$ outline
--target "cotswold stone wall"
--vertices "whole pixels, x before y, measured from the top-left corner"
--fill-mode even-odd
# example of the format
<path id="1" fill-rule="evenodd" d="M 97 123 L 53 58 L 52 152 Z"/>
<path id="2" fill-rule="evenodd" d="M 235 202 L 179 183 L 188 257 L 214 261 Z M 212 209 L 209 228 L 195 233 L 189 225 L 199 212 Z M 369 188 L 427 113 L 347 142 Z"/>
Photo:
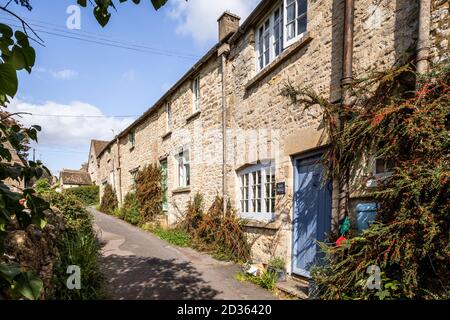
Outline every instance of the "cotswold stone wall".
<path id="1" fill-rule="evenodd" d="M 430 29 L 431 27 L 430 55 L 431 61 L 434 65 L 450 58 L 450 49 L 449 45 L 450 39 L 450 30 L 449 26 L 450 22 L 450 2 L 447 0 L 433 0 L 432 3 L 431 22 Z"/>
<path id="2" fill-rule="evenodd" d="M 107 179 L 110 183 L 110 173 L 114 166 L 116 190 L 119 190 L 119 174 L 121 187 L 117 194 L 123 199 L 128 192 L 132 191 L 133 185 L 133 179 L 132 172 L 137 169 L 141 169 L 146 165 L 166 159 L 168 164 L 168 222 L 173 223 L 180 219 L 184 214 L 188 201 L 198 192 L 204 194 L 206 207 L 211 204 L 216 194 L 221 193 L 222 179 L 222 136 L 221 125 L 222 121 L 221 100 L 220 66 L 218 57 L 214 55 L 203 65 L 196 75 L 200 75 L 200 87 L 201 99 L 200 112 L 194 114 L 193 110 L 192 79 L 188 79 L 178 87 L 176 91 L 161 105 L 156 105 L 143 122 L 135 126 L 135 145 L 133 149 L 127 135 L 121 138 L 118 144 L 120 155 L 120 169 L 118 171 L 117 144 L 111 145 L 111 153 L 105 152 L 100 156 L 100 180 Z M 177 156 L 182 149 L 189 149 L 191 170 L 189 188 L 179 188 Z M 172 128 L 167 128 L 167 117 L 165 103 L 170 103 L 172 111 Z"/>
<path id="3" fill-rule="evenodd" d="M 286 194 L 276 197 L 276 221 L 271 223 L 250 223 L 246 230 L 253 247 L 254 260 L 265 262 L 273 256 L 286 257 L 288 270 L 291 266 L 293 215 L 294 171 L 293 162 L 296 157 L 324 147 L 327 142 L 321 109 L 318 105 L 303 111 L 302 106 L 295 105 L 280 93 L 288 83 L 296 87 L 310 87 L 332 102 L 338 103 L 341 97 L 343 22 L 344 9 L 342 0 L 308 0 L 308 32 L 304 37 L 291 46 L 273 63 L 260 72 L 256 70 L 255 36 L 254 29 L 250 28 L 230 43 L 231 49 L 226 61 L 225 76 L 227 166 L 226 170 L 227 194 L 233 205 L 238 209 L 239 200 L 237 171 L 251 164 L 270 159 L 275 161 L 276 182 L 286 182 Z M 132 170 L 167 159 L 168 165 L 168 195 L 169 200 L 168 223 L 174 223 L 183 215 L 188 201 L 198 192 L 204 194 L 207 208 L 216 195 L 222 193 L 222 103 L 221 62 L 217 55 L 213 55 L 199 67 L 196 75 L 200 75 L 201 93 L 201 112 L 193 115 L 192 102 L 192 78 L 187 79 L 160 105 L 156 105 L 144 120 L 135 126 L 135 147 L 131 150 L 127 135 L 123 137 L 100 157 L 99 181 L 112 181 L 110 172 L 114 172 L 115 187 L 122 199 L 132 188 Z M 418 26 L 418 0 L 361 0 L 355 2 L 354 59 L 354 78 L 362 77 L 375 70 L 385 70 L 414 57 Z M 431 48 L 432 62 L 436 63 L 448 57 L 449 31 L 448 27 L 449 11 L 448 1 L 434 0 L 432 12 Z M 191 184 L 189 188 L 180 189 L 178 183 L 177 154 L 184 149 L 190 150 Z M 167 128 L 165 102 L 170 103 L 173 115 L 172 128 Z"/>
<path id="4" fill-rule="evenodd" d="M 229 120 L 227 124 L 230 132 L 229 142 L 236 147 L 228 157 L 228 190 L 232 200 L 238 199 L 236 170 L 246 165 L 268 157 L 276 161 L 276 182 L 286 182 L 287 192 L 285 196 L 277 196 L 277 221 L 274 228 L 269 229 L 252 226 L 248 228 L 249 238 L 254 241 L 253 254 L 257 260 L 267 261 L 272 255 L 286 257 L 290 266 L 293 210 L 292 206 L 293 184 L 293 157 L 325 144 L 327 140 L 321 121 L 321 110 L 317 107 L 304 111 L 300 106 L 293 106 L 287 98 L 281 96 L 280 92 L 287 82 L 297 87 L 308 86 L 333 102 L 340 101 L 340 80 L 342 73 L 343 9 L 343 1 L 329 0 L 309 0 L 308 5 L 308 34 L 311 38 L 288 56 L 284 58 L 274 67 L 268 67 L 260 73 L 256 73 L 256 60 L 254 30 L 249 30 L 233 45 L 228 63 L 227 96 Z M 355 2 L 354 54 L 354 78 L 361 77 L 375 70 L 384 70 L 405 62 L 414 56 L 418 29 L 418 0 L 399 0 L 395 1 L 363 0 Z M 433 61 L 443 60 L 448 54 L 448 1 L 434 1 L 432 16 L 432 51 Z M 249 132 L 256 129 L 257 134 L 249 134 L 248 138 L 243 138 L 242 132 Z"/>

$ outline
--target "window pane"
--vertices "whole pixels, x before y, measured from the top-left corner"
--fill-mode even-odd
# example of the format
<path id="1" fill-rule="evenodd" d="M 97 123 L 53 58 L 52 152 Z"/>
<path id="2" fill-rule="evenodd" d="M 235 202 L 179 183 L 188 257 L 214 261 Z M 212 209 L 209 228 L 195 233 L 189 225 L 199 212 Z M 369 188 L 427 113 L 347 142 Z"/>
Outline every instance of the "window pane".
<path id="1" fill-rule="evenodd" d="M 287 40 L 290 40 L 294 38 L 295 36 L 295 22 L 291 22 L 293 23 L 288 24 L 286 28 L 286 32 L 287 34 L 286 33 Z"/>
<path id="2" fill-rule="evenodd" d="M 307 21 L 307 16 L 305 15 L 298 19 L 297 24 L 297 35 L 299 35 L 305 32 L 306 31 Z"/>
<path id="3" fill-rule="evenodd" d="M 306 13 L 307 9 L 307 0 L 297 0 L 297 17 L 300 17 L 302 14 Z"/>
<path id="4" fill-rule="evenodd" d="M 289 4 L 286 10 L 287 18 L 287 22 L 288 24 L 293 21 L 294 21 L 296 17 L 295 8 L 295 3 L 292 3 L 290 6 Z"/>

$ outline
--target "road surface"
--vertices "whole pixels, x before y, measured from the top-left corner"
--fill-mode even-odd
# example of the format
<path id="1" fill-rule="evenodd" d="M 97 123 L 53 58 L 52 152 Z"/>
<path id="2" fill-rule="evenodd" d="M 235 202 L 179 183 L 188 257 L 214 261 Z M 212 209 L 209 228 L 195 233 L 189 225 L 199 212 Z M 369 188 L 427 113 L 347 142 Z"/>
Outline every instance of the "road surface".
<path id="1" fill-rule="evenodd" d="M 99 234 L 102 244 L 102 253 L 101 266 L 107 281 L 107 288 L 111 299 L 124 300 L 171 299 L 185 299 L 189 300 L 210 299 L 266 300 L 275 298 L 272 293 L 249 282 L 241 282 L 234 279 L 235 274 L 239 271 L 239 266 L 229 262 L 218 261 L 207 255 L 196 251 L 190 248 L 182 248 L 171 245 L 155 236 L 116 218 L 99 212 L 93 208 L 89 208 L 95 219 L 95 227 Z"/>

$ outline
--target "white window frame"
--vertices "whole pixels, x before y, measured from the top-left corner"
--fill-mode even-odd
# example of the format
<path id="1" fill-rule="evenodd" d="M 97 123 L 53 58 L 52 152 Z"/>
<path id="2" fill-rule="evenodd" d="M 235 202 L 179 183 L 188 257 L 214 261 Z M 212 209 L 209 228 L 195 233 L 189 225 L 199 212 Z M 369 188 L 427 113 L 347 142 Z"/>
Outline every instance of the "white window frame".
<path id="1" fill-rule="evenodd" d="M 201 92 L 200 87 L 201 86 L 200 81 L 200 77 L 199 75 L 195 77 L 194 77 L 192 81 L 192 107 L 192 112 L 195 113 L 200 111 L 201 96 Z"/>
<path id="2" fill-rule="evenodd" d="M 262 21 L 258 26 L 256 30 L 256 57 L 257 55 L 256 64 L 256 70 L 260 71 L 267 67 L 271 62 L 283 52 L 284 48 L 284 16 L 283 5 L 281 4 L 274 8 Z M 275 12 L 279 9 L 280 17 L 278 21 L 282 26 L 279 26 L 281 34 L 281 38 L 280 47 L 280 52 L 276 55 L 275 46 Z M 261 37 L 261 28 L 263 28 L 264 35 L 268 32 L 269 36 L 269 54 L 268 61 L 265 61 L 265 53 L 268 48 L 265 48 L 263 42 L 263 49 L 262 56 L 260 51 Z M 269 25 L 267 29 L 265 29 L 266 24 L 269 20 Z M 260 61 L 261 57 L 263 60 L 263 66 L 261 66 Z M 264 42 L 264 36 L 262 38 Z"/>
<path id="3" fill-rule="evenodd" d="M 287 1 L 289 0 L 283 0 L 283 8 L 284 12 L 283 16 L 284 24 L 283 22 L 284 40 L 284 48 L 288 47 L 294 43 L 299 39 L 304 36 L 307 30 L 308 26 L 308 1 L 306 0 L 293 0 L 295 4 L 294 3 L 295 9 L 295 20 L 294 24 L 295 28 L 295 36 L 291 39 L 288 40 L 287 23 Z M 298 20 L 304 16 L 306 16 L 306 27 L 305 31 L 300 34 L 298 34 Z M 306 12 L 302 13 L 301 15 L 298 15 L 298 1 L 306 1 Z"/>
<path id="4" fill-rule="evenodd" d="M 274 221 L 276 209 L 275 207 L 276 201 L 275 188 L 276 173 L 273 161 L 268 163 L 253 165 L 237 172 L 237 188 L 239 203 L 239 211 L 242 218 L 247 219 L 261 221 Z M 254 205 L 260 200 L 260 212 L 256 211 L 258 205 Z M 257 191 L 255 197 L 255 191 L 260 184 L 260 198 Z M 267 181 L 266 177 L 268 174 L 272 181 Z M 260 174 L 260 181 L 254 181 L 258 179 L 258 171 Z M 267 197 L 267 190 L 269 197 Z"/>
<path id="5" fill-rule="evenodd" d="M 186 149 L 182 151 L 177 155 L 178 173 L 178 187 L 181 188 L 186 188 L 190 186 L 190 158 L 189 160 L 190 153 L 188 149 Z"/>
<path id="6" fill-rule="evenodd" d="M 166 131 L 169 132 L 172 130 L 173 122 L 173 117 L 171 105 L 168 101 L 166 104 L 165 110 L 166 116 Z"/>

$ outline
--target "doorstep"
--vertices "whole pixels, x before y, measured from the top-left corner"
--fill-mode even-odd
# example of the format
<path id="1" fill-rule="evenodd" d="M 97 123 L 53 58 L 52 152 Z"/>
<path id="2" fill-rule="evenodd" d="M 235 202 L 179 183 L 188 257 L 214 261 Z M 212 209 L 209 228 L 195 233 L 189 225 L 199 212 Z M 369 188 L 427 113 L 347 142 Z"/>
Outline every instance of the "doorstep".
<path id="1" fill-rule="evenodd" d="M 308 298 L 309 283 L 307 280 L 295 277 L 289 276 L 287 276 L 287 278 L 285 282 L 280 282 L 276 283 L 276 288 L 283 292 L 296 297 L 303 300 L 309 299 Z"/>

